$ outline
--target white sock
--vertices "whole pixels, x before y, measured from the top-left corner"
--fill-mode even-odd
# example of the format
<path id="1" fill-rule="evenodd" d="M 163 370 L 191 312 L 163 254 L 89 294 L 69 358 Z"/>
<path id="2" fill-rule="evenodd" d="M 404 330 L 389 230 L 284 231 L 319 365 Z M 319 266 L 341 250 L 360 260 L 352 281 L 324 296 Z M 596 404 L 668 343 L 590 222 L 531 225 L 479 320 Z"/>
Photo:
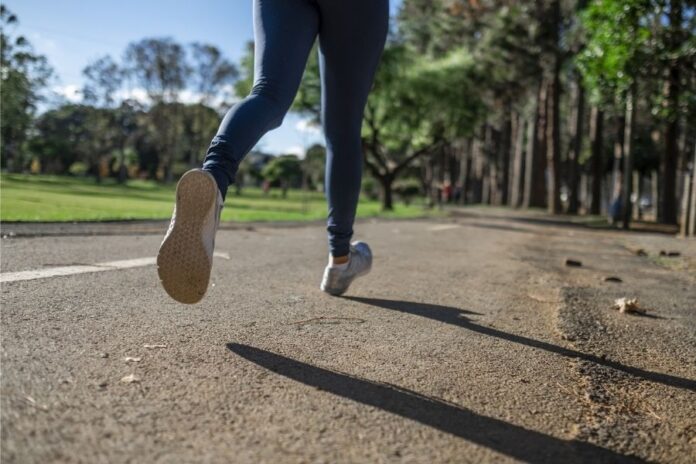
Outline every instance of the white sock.
<path id="1" fill-rule="evenodd" d="M 330 259 L 329 263 L 329 267 L 333 269 L 344 270 L 347 268 L 350 261 L 351 260 L 346 261 L 345 263 L 339 264 L 334 264 Z"/>

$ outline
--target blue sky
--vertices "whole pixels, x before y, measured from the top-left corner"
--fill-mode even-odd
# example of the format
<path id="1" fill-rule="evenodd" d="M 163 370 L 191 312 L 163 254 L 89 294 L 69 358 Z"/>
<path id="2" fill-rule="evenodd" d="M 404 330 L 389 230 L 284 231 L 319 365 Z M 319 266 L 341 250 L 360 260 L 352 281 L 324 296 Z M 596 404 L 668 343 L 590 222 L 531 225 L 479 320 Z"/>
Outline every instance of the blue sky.
<path id="1" fill-rule="evenodd" d="M 253 37 L 251 0 L 98 0 L 94 1 L 76 0 L 10 0 L 3 3 L 18 16 L 20 23 L 16 31 L 26 36 L 37 51 L 47 56 L 58 77 L 54 84 L 56 89 L 69 95 L 82 85 L 81 71 L 90 61 L 107 54 L 119 60 L 128 43 L 147 37 L 171 37 L 182 43 L 198 41 L 217 45 L 232 61 L 237 62 L 243 53 L 245 43 Z M 282 127 L 267 134 L 260 142 L 259 148 L 274 153 L 296 152 L 322 138 L 316 130 L 303 130 L 302 118 L 297 115 L 289 114 Z M 395 11 L 400 0 L 391 0 L 391 9 Z"/>

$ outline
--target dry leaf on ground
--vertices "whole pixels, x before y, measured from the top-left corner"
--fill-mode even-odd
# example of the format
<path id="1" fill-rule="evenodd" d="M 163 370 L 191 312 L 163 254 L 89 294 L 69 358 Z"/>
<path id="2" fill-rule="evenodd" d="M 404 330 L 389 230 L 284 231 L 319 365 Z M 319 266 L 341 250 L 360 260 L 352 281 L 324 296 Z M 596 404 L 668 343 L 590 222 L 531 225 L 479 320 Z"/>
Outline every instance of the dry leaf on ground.
<path id="1" fill-rule="evenodd" d="M 636 298 L 628 298 L 624 297 L 615 300 L 613 308 L 617 310 L 621 313 L 632 313 L 645 314 L 646 310 L 640 307 Z"/>
<path id="2" fill-rule="evenodd" d="M 126 362 L 136 362 L 136 363 L 141 361 L 143 359 L 140 357 L 125 357 L 124 360 Z"/>
<path id="3" fill-rule="evenodd" d="M 126 376 L 121 379 L 121 382 L 128 383 L 136 383 L 140 382 L 141 379 L 134 374 L 132 374 L 127 376 Z"/>

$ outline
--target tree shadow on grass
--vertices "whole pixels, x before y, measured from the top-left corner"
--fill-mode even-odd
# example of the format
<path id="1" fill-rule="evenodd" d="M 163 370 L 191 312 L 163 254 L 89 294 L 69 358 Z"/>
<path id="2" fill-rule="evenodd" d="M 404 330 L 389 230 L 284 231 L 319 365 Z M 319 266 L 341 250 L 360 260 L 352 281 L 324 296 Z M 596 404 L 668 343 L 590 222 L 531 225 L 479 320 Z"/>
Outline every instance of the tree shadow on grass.
<path id="1" fill-rule="evenodd" d="M 618 362 L 537 340 L 477 324 L 464 316 L 468 314 L 477 314 L 471 312 L 452 307 L 430 304 L 393 300 L 345 296 L 344 299 L 382 308 L 411 314 L 462 327 L 475 332 L 561 355 L 570 358 L 575 358 L 595 363 L 650 381 L 673 387 L 696 391 L 696 381 L 667 374 L 649 371 L 635 367 L 624 365 Z"/>
<path id="2" fill-rule="evenodd" d="M 494 418 L 481 415 L 452 403 L 422 395 L 416 392 L 396 386 L 376 382 L 321 368 L 268 351 L 247 345 L 231 343 L 226 347 L 234 353 L 264 368 L 296 381 L 342 397 L 398 415 L 522 461 L 537 463 L 560 462 L 566 463 L 579 462 L 607 463 L 628 462 L 639 462 L 635 459 L 586 442 L 563 440 Z"/>
<path id="3" fill-rule="evenodd" d="M 84 185 L 62 185 L 55 183 L 46 183 L 46 186 L 33 183 L 27 183 L 23 185 L 18 184 L 14 184 L 10 187 L 15 190 L 35 192 L 43 194 L 47 196 L 56 195 L 86 196 L 93 198 L 112 198 L 122 200 L 136 200 L 141 201 L 145 200 L 150 201 L 173 203 L 175 198 L 174 191 L 166 192 L 127 186 L 107 186 L 101 187 L 96 184 L 88 186 Z"/>

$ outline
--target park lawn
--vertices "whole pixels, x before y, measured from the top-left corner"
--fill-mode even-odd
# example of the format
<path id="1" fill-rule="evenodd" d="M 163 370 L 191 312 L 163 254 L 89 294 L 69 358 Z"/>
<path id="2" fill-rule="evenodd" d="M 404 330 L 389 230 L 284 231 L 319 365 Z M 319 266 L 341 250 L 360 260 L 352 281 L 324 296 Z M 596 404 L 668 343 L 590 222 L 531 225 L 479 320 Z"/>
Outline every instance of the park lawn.
<path id="1" fill-rule="evenodd" d="M 176 186 L 165 186 L 151 181 L 133 180 L 124 185 L 119 185 L 109 178 L 99 185 L 92 179 L 56 176 L 2 174 L 0 178 L 0 220 L 33 222 L 44 221 L 54 221 L 58 222 L 148 219 L 167 219 L 171 216 Z M 228 194 L 222 216 L 222 221 L 299 221 L 323 219 L 326 215 L 326 204 L 322 193 L 291 190 L 286 199 L 281 198 L 280 191 L 274 189 L 267 197 L 259 188 L 245 188 L 240 196 L 235 195 L 233 186 Z M 393 212 L 382 212 L 380 202 L 362 199 L 358 208 L 358 217 L 416 217 L 428 214 L 420 205 L 396 205 Z"/>

